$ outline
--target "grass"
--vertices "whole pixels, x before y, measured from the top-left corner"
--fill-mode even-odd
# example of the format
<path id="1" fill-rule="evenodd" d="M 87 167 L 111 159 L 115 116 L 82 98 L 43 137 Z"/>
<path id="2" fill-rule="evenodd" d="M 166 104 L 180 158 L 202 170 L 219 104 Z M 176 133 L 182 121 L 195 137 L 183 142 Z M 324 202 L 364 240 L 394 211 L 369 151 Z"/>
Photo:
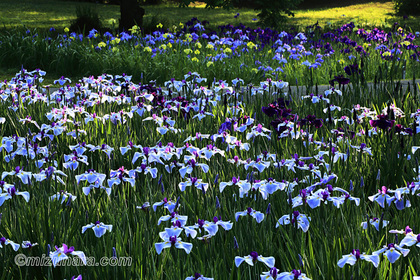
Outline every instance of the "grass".
<path id="1" fill-rule="evenodd" d="M 0 2 L 0 26 L 6 29 L 23 26 L 28 28 L 47 29 L 53 27 L 59 30 L 69 26 L 71 21 L 76 18 L 75 11 L 75 6 L 81 6 L 92 7 L 99 15 L 105 27 L 110 28 L 117 27 L 120 14 L 119 5 L 109 5 L 86 3 L 67 1 L 41 0 L 37 1 L 23 0 L 18 2 L 11 0 L 5 0 Z M 201 5 L 185 8 L 179 8 L 175 5 L 167 4 L 158 6 L 146 6 L 145 22 L 151 21 L 154 17 L 170 25 L 188 21 L 193 17 L 204 19 L 208 18 L 214 26 L 229 24 L 235 24 L 233 16 L 240 11 L 241 15 L 241 21 L 245 24 L 251 24 L 253 18 L 256 18 L 256 13 L 251 9 L 241 10 L 236 9 L 227 11 L 222 9 L 210 10 L 206 9 Z"/>
<path id="2" fill-rule="evenodd" d="M 292 23 L 304 26 L 312 24 L 318 20 L 321 25 L 336 24 L 343 24 L 352 21 L 356 23 L 369 25 L 372 26 L 386 26 L 393 17 L 392 15 L 393 11 L 393 6 L 392 2 L 380 3 L 376 2 L 366 3 L 346 6 L 344 7 L 318 8 L 313 9 L 299 10 L 291 21 Z"/>
<path id="3" fill-rule="evenodd" d="M 118 26 L 119 12 L 119 6 L 67 1 L 41 0 L 36 1 L 26 0 L 17 1 L 9 0 L 2 0 L 0 4 L 0 26 L 6 29 L 23 26 L 28 28 L 47 29 L 53 27 L 59 30 L 69 26 L 71 21 L 75 19 L 75 6 L 89 6 L 97 11 L 105 27 L 113 28 Z M 401 17 L 393 16 L 393 5 L 392 1 L 384 2 L 374 2 L 355 4 L 344 1 L 341 8 L 327 4 L 322 7 L 303 7 L 296 11 L 295 17 L 290 19 L 290 24 L 297 26 L 304 26 L 312 24 L 318 21 L 322 25 L 337 25 L 353 21 L 365 26 L 390 27 L 396 21 L 402 21 Z M 213 28 L 221 25 L 242 23 L 248 26 L 255 27 L 259 23 L 252 20 L 256 17 L 256 12 L 250 9 L 237 9 L 227 10 L 219 9 L 211 10 L 205 9 L 203 5 L 197 5 L 186 8 L 178 8 L 174 3 L 156 6 L 145 6 L 146 14 L 144 20 L 146 24 L 153 21 L 160 21 L 169 27 L 180 22 L 185 22 L 193 17 L 197 17 L 201 20 L 208 20 Z M 405 22 L 415 30 L 420 30 L 420 24 L 417 18 L 409 17 Z M 239 19 L 233 17 L 240 12 Z"/>

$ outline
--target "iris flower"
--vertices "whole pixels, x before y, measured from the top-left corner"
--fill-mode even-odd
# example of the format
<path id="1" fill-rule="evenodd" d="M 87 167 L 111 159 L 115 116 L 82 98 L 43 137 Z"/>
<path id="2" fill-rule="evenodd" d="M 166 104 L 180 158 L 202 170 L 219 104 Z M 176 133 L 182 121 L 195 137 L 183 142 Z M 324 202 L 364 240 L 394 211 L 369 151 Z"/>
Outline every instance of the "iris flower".
<path id="1" fill-rule="evenodd" d="M 143 203 L 141 206 L 136 206 L 137 209 L 140 209 L 146 212 L 150 206 L 150 203 L 148 202 Z"/>
<path id="2" fill-rule="evenodd" d="M 134 170 L 135 171 L 138 173 L 150 174 L 152 178 L 156 178 L 157 176 L 157 172 L 158 172 L 157 168 L 153 168 L 149 166 L 144 163 L 141 164 L 141 165 Z M 130 175 L 131 177 L 131 174 Z"/>
<path id="3" fill-rule="evenodd" d="M 254 218 L 257 222 L 257 223 L 261 223 L 264 219 L 264 214 L 249 207 L 247 209 L 241 212 L 236 212 L 235 215 L 236 222 L 240 216 L 244 216 L 249 215 Z"/>
<path id="4" fill-rule="evenodd" d="M 61 170 L 57 170 L 55 167 L 51 166 L 44 170 L 42 168 L 39 173 L 35 173 L 31 175 L 35 178 L 36 182 L 41 182 L 49 178 L 54 178 L 52 179 L 56 180 L 62 184 L 65 185 L 65 184 L 64 180 L 60 177 L 57 175 L 60 175 L 64 177 L 67 177 L 67 175 L 63 172 Z"/>
<path id="5" fill-rule="evenodd" d="M 275 258 L 273 257 L 264 257 L 258 254 L 257 252 L 253 251 L 250 254 L 250 255 L 242 257 L 236 256 L 235 259 L 235 264 L 238 268 L 239 267 L 241 263 L 245 261 L 247 263 L 252 266 L 258 261 L 262 262 L 266 265 L 271 268 L 274 267 L 275 263 Z"/>
<path id="6" fill-rule="evenodd" d="M 213 155 L 217 154 L 218 153 L 224 157 L 225 156 L 225 152 L 210 144 L 211 145 L 208 145 L 204 148 L 200 150 L 199 149 L 198 155 L 199 153 L 200 158 L 204 158 L 209 161 Z"/>
<path id="7" fill-rule="evenodd" d="M 264 171 L 265 169 L 269 167 L 271 163 L 268 161 L 264 161 L 260 159 L 262 158 L 257 158 L 256 161 L 250 161 L 246 164 L 244 166 L 247 171 L 249 167 L 256 168 L 260 173 Z"/>
<path id="8" fill-rule="evenodd" d="M 57 192 L 57 194 L 53 195 L 50 197 L 50 201 L 54 201 L 56 200 L 61 201 L 60 203 L 62 204 L 67 201 L 72 200 L 70 201 L 75 201 L 77 197 L 66 191 L 59 191 L 61 192 Z"/>
<path id="9" fill-rule="evenodd" d="M 259 125 L 253 127 L 251 130 L 251 132 L 247 133 L 246 140 L 248 140 L 257 136 L 261 136 L 266 137 L 269 141 L 271 138 L 271 130 L 268 129 L 263 127 L 261 124 L 257 124 Z"/>
<path id="10" fill-rule="evenodd" d="M 56 250 L 57 251 L 51 252 L 50 252 L 49 256 L 51 259 L 52 263 L 54 267 L 58 264 L 57 263 L 61 261 L 69 258 L 68 255 L 73 255 L 79 257 L 85 266 L 87 262 L 85 254 L 81 251 L 74 251 L 74 247 L 73 246 L 69 248 L 66 244 L 62 243 L 62 247 L 55 246 Z"/>
<path id="11" fill-rule="evenodd" d="M 171 220 L 172 223 L 176 223 L 178 221 L 180 222 L 180 226 L 183 227 L 184 227 L 188 219 L 188 216 L 184 216 L 180 215 L 176 212 L 173 212 L 169 215 L 168 215 L 160 217 L 158 221 L 158 225 L 162 224 L 160 223 L 166 221 Z"/>
<path id="12" fill-rule="evenodd" d="M 248 181 L 244 180 L 240 180 L 240 179 L 239 175 L 236 179 L 236 177 L 232 177 L 232 180 L 228 182 L 222 182 L 219 184 L 219 188 L 220 192 L 224 192 L 222 191 L 227 187 L 225 186 L 230 186 L 234 185 L 239 187 L 239 195 L 241 198 L 251 189 L 251 185 Z"/>
<path id="13" fill-rule="evenodd" d="M 92 228 L 95 234 L 95 236 L 99 238 L 105 234 L 107 230 L 108 231 L 111 232 L 113 226 L 111 225 L 106 225 L 103 223 L 98 221 L 94 223 L 92 223 L 90 224 L 82 227 L 82 234 L 86 232 L 87 229 Z"/>
<path id="14" fill-rule="evenodd" d="M 103 186 L 103 183 L 106 178 L 105 174 L 98 173 L 94 170 L 93 169 L 89 170 L 83 174 L 75 176 L 76 180 L 78 184 L 82 181 L 87 181 L 90 185 L 82 188 L 84 194 L 87 196 L 93 188 L 100 189 L 105 189 L 106 193 L 110 195 L 112 190 L 111 188 L 107 188 Z"/>
<path id="15" fill-rule="evenodd" d="M 194 159 L 192 159 L 188 161 L 187 165 L 182 165 L 184 166 L 179 169 L 179 172 L 182 178 L 184 178 L 186 174 L 191 174 L 195 166 L 201 167 L 202 171 L 206 174 L 209 170 L 209 166 L 207 164 L 197 163 L 196 162 Z"/>
<path id="16" fill-rule="evenodd" d="M 35 246 L 39 244 L 37 243 L 33 243 L 29 241 L 22 241 L 22 248 L 26 249 L 30 249 Z"/>
<path id="17" fill-rule="evenodd" d="M 276 267 L 272 267 L 269 272 L 263 272 L 263 273 L 261 276 L 260 274 L 261 280 L 277 280 L 278 278 L 279 271 Z"/>
<path id="18" fill-rule="evenodd" d="M 346 264 L 354 265 L 359 259 L 365 260 L 372 263 L 375 267 L 378 267 L 380 261 L 379 254 L 367 255 L 363 252 L 362 255 L 358 249 L 353 249 L 351 253 L 352 254 L 345 255 L 338 261 L 338 265 L 341 269 Z"/>
<path id="19" fill-rule="evenodd" d="M 368 197 L 371 202 L 376 201 L 383 209 L 385 206 L 385 202 L 390 206 L 392 202 L 393 201 L 397 198 L 393 197 L 391 197 L 388 193 L 388 189 L 384 186 L 382 186 L 382 188 L 378 190 L 378 193 L 374 195 Z"/>
<path id="20" fill-rule="evenodd" d="M 300 214 L 299 211 L 294 211 L 292 215 L 292 219 L 290 222 L 290 215 L 283 215 L 278 221 L 276 225 L 276 229 L 277 228 L 281 225 L 287 225 L 292 223 L 294 225 L 301 229 L 305 232 L 307 232 L 309 228 L 311 218 L 306 216 L 305 214 Z"/>
<path id="21" fill-rule="evenodd" d="M 183 229 L 181 228 L 165 228 L 165 232 L 160 232 L 159 235 L 164 242 L 156 243 L 155 244 L 155 248 L 158 254 L 160 254 L 164 248 L 169 248 L 173 246 L 173 244 L 176 248 L 180 249 L 184 249 L 187 254 L 191 253 L 192 248 L 192 244 L 190 243 L 182 242 L 180 237 L 179 236 Z"/>
<path id="22" fill-rule="evenodd" d="M 72 170 L 76 170 L 79 164 L 79 162 L 86 164 L 84 165 L 89 165 L 88 161 L 88 157 L 84 155 L 78 155 L 76 151 L 73 151 L 73 154 L 68 155 L 64 155 L 64 160 L 63 167 L 67 169 L 69 168 Z"/>
<path id="23" fill-rule="evenodd" d="M 406 236 L 401 241 L 399 246 L 401 247 L 405 246 L 410 247 L 414 245 L 420 247 L 420 234 L 415 234 L 409 226 L 407 226 L 404 230 L 398 231 L 400 230 L 391 230 L 388 232 L 393 233 L 403 234 Z"/>
<path id="24" fill-rule="evenodd" d="M 391 243 L 379 250 L 372 253 L 378 255 L 383 253 L 391 263 L 395 263 L 396 259 L 397 261 L 402 254 L 405 258 L 407 256 L 410 250 L 409 249 L 405 249 L 395 244 Z"/>
<path id="25" fill-rule="evenodd" d="M 214 280 L 214 278 L 211 278 L 205 277 L 202 275 L 198 273 L 194 273 L 196 274 L 193 276 L 188 277 L 184 280 Z"/>
<path id="26" fill-rule="evenodd" d="M 184 227 L 186 231 L 187 236 L 191 235 L 192 239 L 193 237 L 194 239 L 197 234 L 196 230 L 194 229 L 198 229 L 201 233 L 201 229 L 204 229 L 208 234 L 213 236 L 217 233 L 218 229 L 218 225 L 212 222 L 206 221 L 207 220 L 198 219 L 197 223 L 195 225 L 191 226 L 186 226 Z"/>
<path id="27" fill-rule="evenodd" d="M 380 219 L 375 217 L 374 217 L 370 219 L 369 218 L 369 223 L 375 227 L 377 231 L 381 230 L 379 228 Z M 362 221 L 361 226 L 363 229 L 367 229 L 368 224 L 367 222 L 363 222 Z M 382 223 L 383 224 L 382 227 L 385 228 L 389 223 L 389 221 L 383 220 Z"/>
<path id="28" fill-rule="evenodd" d="M 23 169 L 18 166 L 13 171 L 9 172 L 4 171 L 2 174 L 1 179 L 2 181 L 6 176 L 10 175 L 12 176 L 14 175 L 20 178 L 23 184 L 29 184 L 30 178 L 32 177 L 32 173 L 30 172 L 23 171 Z"/>
<path id="29" fill-rule="evenodd" d="M 6 237 L 1 237 L 0 240 L 0 248 L 3 248 L 4 245 L 11 245 L 14 251 L 17 251 L 19 249 L 20 245 L 10 240 L 5 238 Z"/>
<path id="30" fill-rule="evenodd" d="M 196 188 L 205 192 L 207 192 L 208 187 L 209 187 L 208 183 L 202 183 L 202 179 L 198 179 L 194 177 L 190 177 L 192 178 L 188 178 L 186 182 L 180 182 L 179 185 L 178 185 L 181 191 L 184 192 L 188 186 L 195 186 Z"/>
<path id="31" fill-rule="evenodd" d="M 213 217 L 213 223 L 217 225 L 222 227 L 223 229 L 227 231 L 231 229 L 232 229 L 233 223 L 229 222 L 231 221 L 226 222 L 221 220 L 221 217 L 215 217 L 217 216 Z"/>
<path id="32" fill-rule="evenodd" d="M 277 280 L 311 280 L 306 275 L 299 270 L 293 270 L 290 272 L 283 272 L 279 274 Z"/>
<path id="33" fill-rule="evenodd" d="M 0 187 L 3 186 L 3 192 L 2 193 L 0 188 L 0 206 L 3 205 L 4 201 L 5 201 L 12 198 L 16 195 L 18 195 L 22 196 L 25 200 L 27 202 L 29 202 L 30 196 L 31 195 L 27 192 L 20 192 L 16 190 L 15 186 L 8 184 L 7 185 L 4 181 L 0 181 Z"/>
<path id="34" fill-rule="evenodd" d="M 177 206 L 177 205 L 176 201 L 169 200 L 166 198 L 164 198 L 161 202 L 157 202 L 153 204 L 153 210 L 156 212 L 157 207 L 163 205 L 165 209 L 166 209 L 171 213 L 175 211 Z"/>

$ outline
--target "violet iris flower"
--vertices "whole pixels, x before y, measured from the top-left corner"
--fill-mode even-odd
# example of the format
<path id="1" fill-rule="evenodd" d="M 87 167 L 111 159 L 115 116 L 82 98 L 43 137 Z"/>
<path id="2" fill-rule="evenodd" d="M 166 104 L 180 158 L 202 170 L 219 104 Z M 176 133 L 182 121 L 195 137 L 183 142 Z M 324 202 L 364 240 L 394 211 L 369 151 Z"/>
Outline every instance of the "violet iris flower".
<path id="1" fill-rule="evenodd" d="M 236 256 L 235 259 L 235 264 L 238 268 L 239 267 L 241 263 L 245 261 L 247 263 L 252 266 L 258 261 L 262 262 L 266 265 L 271 268 L 274 267 L 275 263 L 275 258 L 273 257 L 264 257 L 256 252 L 254 251 L 253 250 L 250 254 L 250 255 L 242 257 Z"/>
<path id="2" fill-rule="evenodd" d="M 410 250 L 409 249 L 405 249 L 400 246 L 396 244 L 391 243 L 379 250 L 372 253 L 378 255 L 383 253 L 391 263 L 395 263 L 396 259 L 397 261 L 402 254 L 405 258 L 407 256 Z"/>
<path id="3" fill-rule="evenodd" d="M 52 263 L 54 267 L 58 264 L 57 263 L 61 261 L 69 258 L 68 255 L 73 255 L 79 257 L 85 266 L 87 262 L 85 254 L 81 251 L 74 251 L 74 247 L 69 247 L 65 244 L 63 242 L 62 247 L 55 246 L 56 250 L 57 251 L 51 252 L 50 252 L 49 256 L 51 259 Z"/>
<path id="4" fill-rule="evenodd" d="M 302 229 L 305 232 L 307 232 L 309 228 L 311 218 L 306 216 L 305 214 L 300 214 L 299 211 L 294 211 L 292 214 L 292 220 L 290 220 L 290 215 L 283 215 L 278 221 L 276 225 L 276 229 L 277 228 L 281 225 L 285 225 L 292 224 L 298 228 Z"/>
<path id="5" fill-rule="evenodd" d="M 235 214 L 235 218 L 237 222 L 239 217 L 240 216 L 244 216 L 249 215 L 254 218 L 257 222 L 257 223 L 261 223 L 264 219 L 264 214 L 249 207 L 245 210 L 241 212 L 236 212 Z"/>
<path id="6" fill-rule="evenodd" d="M 90 224 L 82 227 L 82 234 L 86 232 L 87 229 L 92 228 L 95 234 L 95 236 L 99 238 L 105 234 L 107 230 L 108 231 L 111 232 L 112 230 L 113 225 L 106 225 L 102 222 L 96 221 L 98 222 L 92 223 Z"/>
<path id="7" fill-rule="evenodd" d="M 155 247 L 158 254 L 160 254 L 164 248 L 169 248 L 173 246 L 174 246 L 179 249 L 183 249 L 188 255 L 191 251 L 193 246 L 191 243 L 182 242 L 180 237 L 179 236 L 183 229 L 181 228 L 165 228 L 165 232 L 160 232 L 159 235 L 164 242 L 156 243 L 155 242 Z"/>
<path id="8" fill-rule="evenodd" d="M 354 264 L 360 259 L 370 262 L 376 267 L 378 267 L 380 260 L 379 255 L 375 254 L 371 255 L 368 255 L 364 253 L 361 254 L 359 250 L 357 249 L 353 249 L 351 253 L 347 255 L 343 255 L 341 259 L 338 261 L 338 265 L 341 269 L 346 264 L 354 265 Z"/>

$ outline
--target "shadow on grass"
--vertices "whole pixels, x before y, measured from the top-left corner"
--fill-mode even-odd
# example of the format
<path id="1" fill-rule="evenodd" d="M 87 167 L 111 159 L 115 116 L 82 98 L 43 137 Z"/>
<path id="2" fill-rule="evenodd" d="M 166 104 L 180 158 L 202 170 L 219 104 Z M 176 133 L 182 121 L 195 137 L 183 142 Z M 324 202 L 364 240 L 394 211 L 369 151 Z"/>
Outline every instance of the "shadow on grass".
<path id="1" fill-rule="evenodd" d="M 332 8 L 341 8 L 349 6 L 358 5 L 356 4 L 378 3 L 382 3 L 391 2 L 388 0 L 342 0 L 338 1 L 324 0 L 303 0 L 305 1 L 298 6 L 298 10 L 309 10 L 307 9 L 316 10 L 324 10 Z"/>

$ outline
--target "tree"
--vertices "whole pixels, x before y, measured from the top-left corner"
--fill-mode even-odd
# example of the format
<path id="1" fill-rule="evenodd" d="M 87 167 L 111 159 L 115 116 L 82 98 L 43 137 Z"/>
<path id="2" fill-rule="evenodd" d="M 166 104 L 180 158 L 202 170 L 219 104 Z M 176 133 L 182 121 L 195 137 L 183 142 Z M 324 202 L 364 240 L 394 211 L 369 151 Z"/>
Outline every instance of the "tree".
<path id="1" fill-rule="evenodd" d="M 394 4 L 394 7 L 398 15 L 420 15 L 420 1 L 418 0 L 393 0 Z"/>
<path id="2" fill-rule="evenodd" d="M 252 8 L 257 11 L 259 11 L 258 16 L 263 25 L 270 27 L 277 27 L 287 19 L 287 16 L 294 16 L 293 10 L 297 8 L 297 6 L 304 0 L 200 0 L 206 3 L 206 8 L 210 8 L 221 7 L 228 9 L 234 7 L 247 7 Z M 181 0 L 180 6 L 187 6 L 191 3 L 197 2 L 194 0 Z"/>
<path id="3" fill-rule="evenodd" d="M 137 1 L 138 0 L 121 0 L 120 8 L 120 12 L 121 16 L 119 23 L 119 29 L 122 30 L 126 30 L 126 31 L 131 28 L 135 25 L 142 27 L 143 25 L 143 17 L 145 13 L 145 12 L 144 8 L 140 7 Z"/>

